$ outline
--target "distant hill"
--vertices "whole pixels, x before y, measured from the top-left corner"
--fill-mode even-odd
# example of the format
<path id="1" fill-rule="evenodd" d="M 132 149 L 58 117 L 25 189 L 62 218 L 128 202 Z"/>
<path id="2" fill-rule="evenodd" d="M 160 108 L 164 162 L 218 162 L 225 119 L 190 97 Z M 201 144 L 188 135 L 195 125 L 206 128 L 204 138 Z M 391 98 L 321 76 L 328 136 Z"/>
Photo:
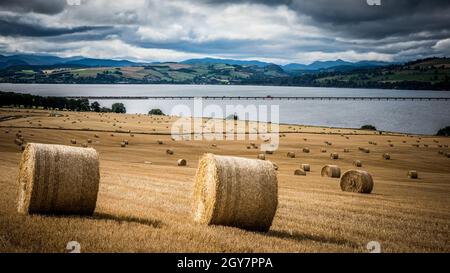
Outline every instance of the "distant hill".
<path id="1" fill-rule="evenodd" d="M 226 59 L 206 58 L 202 58 L 200 59 L 189 59 L 181 62 L 179 63 L 186 64 L 197 65 L 204 64 L 202 65 L 215 64 L 224 64 L 233 65 L 250 66 L 265 67 L 270 65 L 274 65 L 271 63 L 263 62 L 255 60 L 240 60 Z"/>
<path id="2" fill-rule="evenodd" d="M 6 56 L 0 55 L 0 82 L 19 83 L 52 83 L 107 84 L 123 83 L 136 84 L 215 84 L 248 85 L 296 86 L 400 89 L 450 90 L 450 58 L 430 58 L 402 64 L 393 64 L 382 62 L 365 61 L 353 63 L 341 60 L 331 61 L 319 61 L 308 65 L 292 64 L 281 66 L 275 64 L 256 61 L 244 61 L 225 59 L 193 59 L 178 63 L 173 62 L 157 63 L 138 63 L 125 60 L 96 59 L 79 57 L 67 58 L 62 58 L 51 56 L 36 56 L 22 55 Z"/>
<path id="3" fill-rule="evenodd" d="M 347 70 L 366 67 L 366 68 L 377 67 L 387 66 L 393 64 L 393 63 L 374 61 L 363 61 L 352 63 L 354 62 L 349 62 L 339 59 L 335 61 L 317 61 L 312 63 L 308 65 L 293 63 L 283 66 L 283 69 L 288 72 L 303 71 L 312 71 L 332 69 L 337 70 Z"/>
<path id="4" fill-rule="evenodd" d="M 0 55 L 0 68 L 4 68 L 17 65 L 43 66 L 58 65 L 68 64 L 69 65 L 79 65 L 92 67 L 109 66 L 115 66 L 122 67 L 127 66 L 142 65 L 139 63 L 137 63 L 126 60 L 95 59 L 92 58 L 74 57 L 63 58 L 55 56 L 47 55 L 18 54 L 19 55 L 12 55 L 8 56 Z"/>
<path id="5" fill-rule="evenodd" d="M 126 60 L 117 60 L 99 59 L 87 58 L 83 58 L 81 59 L 64 62 L 64 64 L 80 65 L 90 67 L 118 67 L 135 66 L 140 64 L 133 62 Z"/>

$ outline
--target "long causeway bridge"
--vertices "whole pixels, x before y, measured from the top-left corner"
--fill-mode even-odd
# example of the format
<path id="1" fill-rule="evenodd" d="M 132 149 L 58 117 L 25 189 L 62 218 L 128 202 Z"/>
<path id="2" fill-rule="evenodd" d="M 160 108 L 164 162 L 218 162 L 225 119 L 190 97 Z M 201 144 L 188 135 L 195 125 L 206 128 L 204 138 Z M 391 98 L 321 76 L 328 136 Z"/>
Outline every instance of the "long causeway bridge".
<path id="1" fill-rule="evenodd" d="M 362 96 L 354 97 L 318 96 L 71 96 L 67 98 L 76 99 L 103 100 L 191 100 L 195 99 L 212 100 L 331 100 L 376 101 L 450 101 L 450 97 L 393 97 L 389 96 L 379 97 L 370 97 Z"/>

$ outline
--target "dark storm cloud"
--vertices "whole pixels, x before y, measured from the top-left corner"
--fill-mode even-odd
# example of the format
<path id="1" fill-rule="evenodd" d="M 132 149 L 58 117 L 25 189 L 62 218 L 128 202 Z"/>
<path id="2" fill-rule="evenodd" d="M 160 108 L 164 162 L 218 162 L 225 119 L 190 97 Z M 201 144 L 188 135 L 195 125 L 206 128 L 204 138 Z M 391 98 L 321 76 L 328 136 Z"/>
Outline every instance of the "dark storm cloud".
<path id="1" fill-rule="evenodd" d="M 109 27 L 101 26 L 82 26 L 66 28 L 50 27 L 44 25 L 39 21 L 32 20 L 28 21 L 23 20 L 20 16 L 15 15 L 13 16 L 4 16 L 0 17 L 0 36 L 11 36 L 15 37 L 20 36 L 39 37 L 56 36 L 97 30 L 98 31 L 102 30 L 109 29 Z"/>
<path id="2" fill-rule="evenodd" d="M 408 35 L 412 33 L 423 31 L 438 31 L 446 29 L 450 29 L 450 0 L 381 0 L 381 6 L 374 6 L 368 5 L 366 0 L 283 0 L 279 1 L 273 0 L 246 0 L 242 1 L 234 0 L 197 0 L 211 5 L 218 4 L 228 4 L 247 3 L 277 6 L 285 5 L 296 12 L 299 16 L 305 16 L 310 19 L 310 24 L 332 31 L 337 31 L 343 35 L 356 38 L 370 38 L 377 39 L 393 35 Z"/>
<path id="3" fill-rule="evenodd" d="M 50 14 L 48 15 L 56 14 L 62 12 L 67 4 L 66 0 L 0 0 L 0 10 L 12 11 L 17 12 L 23 13 L 32 12 L 44 14 Z"/>

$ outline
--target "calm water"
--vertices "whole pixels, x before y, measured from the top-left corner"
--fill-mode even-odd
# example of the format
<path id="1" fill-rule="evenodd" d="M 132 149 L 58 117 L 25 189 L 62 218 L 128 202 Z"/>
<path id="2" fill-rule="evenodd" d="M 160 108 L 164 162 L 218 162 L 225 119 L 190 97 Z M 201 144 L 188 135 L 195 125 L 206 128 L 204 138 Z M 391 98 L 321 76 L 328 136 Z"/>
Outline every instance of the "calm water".
<path id="1" fill-rule="evenodd" d="M 225 105 L 279 105 L 280 111 L 280 122 L 314 125 L 357 128 L 364 124 L 373 124 L 380 130 L 428 134 L 435 134 L 438 129 L 450 125 L 450 101 L 444 101 L 250 101 L 228 101 L 203 101 L 204 106 L 215 104 L 220 105 L 225 113 Z M 0 84 L 0 90 L 34 94 L 46 96 L 158 96 L 166 95 L 177 96 L 265 96 L 269 95 L 276 96 L 364 96 L 371 97 L 375 96 L 434 97 L 450 97 L 450 92 L 440 91 L 416 91 L 394 90 L 357 89 L 288 87 L 256 86 L 221 86 L 199 85 L 55 85 L 33 84 Z M 169 115 L 176 106 L 182 104 L 193 108 L 193 102 L 184 100 L 120 100 L 125 104 L 128 113 L 146 113 L 153 108 L 159 108 Z M 99 100 L 101 105 L 110 107 L 116 101 L 110 100 Z"/>

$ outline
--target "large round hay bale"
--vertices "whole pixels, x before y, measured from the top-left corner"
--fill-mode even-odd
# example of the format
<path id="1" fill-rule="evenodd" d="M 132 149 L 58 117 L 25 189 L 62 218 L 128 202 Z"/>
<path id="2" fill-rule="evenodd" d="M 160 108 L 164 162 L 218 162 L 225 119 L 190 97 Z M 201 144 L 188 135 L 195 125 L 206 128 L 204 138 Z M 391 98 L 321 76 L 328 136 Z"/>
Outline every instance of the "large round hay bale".
<path id="1" fill-rule="evenodd" d="M 321 151 L 322 153 L 326 153 L 328 151 L 326 149 L 322 148 Z"/>
<path id="2" fill-rule="evenodd" d="M 93 140 L 89 139 L 88 138 L 87 143 L 91 144 L 93 142 L 91 141 Z"/>
<path id="3" fill-rule="evenodd" d="M 175 154 L 174 153 L 174 151 L 170 149 L 167 149 L 166 152 L 166 154 L 171 155 Z"/>
<path id="4" fill-rule="evenodd" d="M 236 157 L 218 156 L 211 154 L 206 154 L 200 159 L 195 179 L 194 204 L 193 208 L 194 212 L 194 221 L 198 223 L 210 225 L 219 225 L 232 226 L 250 230 L 263 231 L 268 231 L 272 223 L 277 207 L 278 202 L 277 175 L 273 163 L 268 161 L 254 160 Z"/>
<path id="5" fill-rule="evenodd" d="M 447 152 L 446 155 L 447 158 L 450 158 L 450 152 Z"/>
<path id="6" fill-rule="evenodd" d="M 444 153 L 444 151 L 443 150 L 439 150 L 438 153 L 438 154 L 443 155 Z"/>
<path id="7" fill-rule="evenodd" d="M 368 172 L 360 170 L 349 170 L 343 174 L 340 180 L 340 186 L 343 191 L 350 192 L 363 193 L 367 193 L 367 194 L 372 192 L 374 183 L 372 177 Z"/>
<path id="8" fill-rule="evenodd" d="M 391 158 L 390 154 L 388 153 L 384 153 L 382 157 L 384 158 L 382 159 L 388 160 L 392 159 Z"/>
<path id="9" fill-rule="evenodd" d="M 353 163 L 354 166 L 358 167 L 362 167 L 362 161 L 360 160 L 354 160 Z"/>
<path id="10" fill-rule="evenodd" d="M 339 154 L 334 152 L 330 154 L 330 158 L 335 160 L 339 159 Z"/>
<path id="11" fill-rule="evenodd" d="M 125 139 L 125 140 L 122 141 L 127 145 L 129 145 L 129 141 Z"/>
<path id="12" fill-rule="evenodd" d="M 122 141 L 120 144 L 120 146 L 123 147 L 121 148 L 126 147 L 126 143 Z"/>
<path id="13" fill-rule="evenodd" d="M 306 172 L 304 170 L 300 169 L 296 169 L 294 172 L 294 175 L 299 176 L 306 176 Z"/>
<path id="14" fill-rule="evenodd" d="M 351 151 L 347 148 L 344 148 L 343 152 L 344 150 L 344 153 L 349 153 Z"/>
<path id="15" fill-rule="evenodd" d="M 257 159 L 261 160 L 265 160 L 266 158 L 265 159 L 265 154 L 258 154 L 257 157 Z"/>
<path id="16" fill-rule="evenodd" d="M 413 179 L 417 179 L 418 177 L 418 172 L 415 170 L 412 170 L 408 171 L 408 175 L 407 173 L 408 178 Z"/>
<path id="17" fill-rule="evenodd" d="M 305 148 L 304 147 L 302 151 L 305 153 L 309 153 L 310 151 L 310 149 L 306 147 Z"/>
<path id="18" fill-rule="evenodd" d="M 18 212 L 26 214 L 38 213 L 47 214 L 76 214 L 91 215 L 94 211 L 96 204 L 100 178 L 98 153 L 93 148 L 81 148 L 69 146 L 30 143 L 26 147 L 21 159 L 18 180 L 19 187 L 18 194 Z"/>
<path id="19" fill-rule="evenodd" d="M 322 168 L 321 172 L 321 176 L 325 176 L 335 178 L 340 178 L 341 174 L 341 171 L 339 167 L 335 165 L 326 165 Z"/>
<path id="20" fill-rule="evenodd" d="M 310 172 L 310 164 L 303 164 L 301 165 L 301 169 L 302 169 L 306 172 Z"/>
<path id="21" fill-rule="evenodd" d="M 288 152 L 287 155 L 288 158 L 295 158 L 296 156 L 294 152 Z"/>
<path id="22" fill-rule="evenodd" d="M 186 166 L 187 165 L 187 161 L 184 159 L 179 159 L 177 163 L 178 166 Z"/>
<path id="23" fill-rule="evenodd" d="M 272 150 L 265 150 L 265 154 L 272 154 L 275 152 Z"/>
<path id="24" fill-rule="evenodd" d="M 70 143 L 74 145 L 78 142 L 74 139 L 71 139 L 70 142 Z"/>
<path id="25" fill-rule="evenodd" d="M 161 140 L 157 140 L 157 143 L 160 145 L 164 144 L 163 143 L 163 141 Z"/>

